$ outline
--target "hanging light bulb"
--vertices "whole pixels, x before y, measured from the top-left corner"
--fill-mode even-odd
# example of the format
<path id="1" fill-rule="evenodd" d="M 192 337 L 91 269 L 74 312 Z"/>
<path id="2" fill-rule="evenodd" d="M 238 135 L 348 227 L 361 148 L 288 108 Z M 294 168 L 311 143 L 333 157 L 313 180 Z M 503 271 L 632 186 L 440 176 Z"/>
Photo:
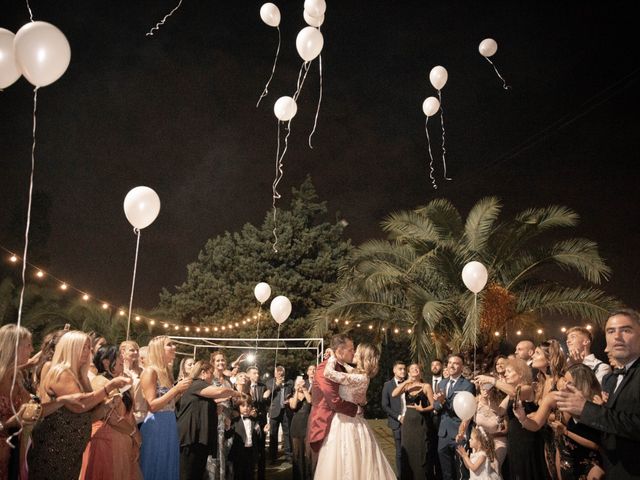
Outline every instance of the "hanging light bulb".
<path id="1" fill-rule="evenodd" d="M 87 294 L 84 294 L 82 297 L 82 298 L 84 301 L 88 301 L 90 298 L 91 297 Z"/>
<path id="2" fill-rule="evenodd" d="M 135 316 L 135 321 L 140 321 L 141 319 L 142 318 L 138 315 Z"/>
<path id="3" fill-rule="evenodd" d="M 168 323 L 164 323 L 164 328 L 167 329 L 169 328 L 169 324 Z"/>
<path id="4" fill-rule="evenodd" d="M 102 308 L 106 310 L 107 308 L 108 310 L 109 305 L 107 303 L 103 303 L 102 306 Z"/>
<path id="5" fill-rule="evenodd" d="M 155 320 L 151 319 L 153 320 L 150 320 L 149 324 L 153 326 L 156 323 Z"/>
<path id="6" fill-rule="evenodd" d="M 43 278 L 44 276 L 44 272 L 40 270 L 38 270 L 38 273 L 37 271 L 36 275 L 38 278 Z"/>
<path id="7" fill-rule="evenodd" d="M 18 257 L 16 255 L 12 255 L 10 258 L 10 260 L 12 263 L 16 263 L 18 261 Z"/>
<path id="8" fill-rule="evenodd" d="M 68 285 L 66 283 L 62 283 L 60 286 L 60 289 L 64 291 L 66 291 L 68 289 Z"/>

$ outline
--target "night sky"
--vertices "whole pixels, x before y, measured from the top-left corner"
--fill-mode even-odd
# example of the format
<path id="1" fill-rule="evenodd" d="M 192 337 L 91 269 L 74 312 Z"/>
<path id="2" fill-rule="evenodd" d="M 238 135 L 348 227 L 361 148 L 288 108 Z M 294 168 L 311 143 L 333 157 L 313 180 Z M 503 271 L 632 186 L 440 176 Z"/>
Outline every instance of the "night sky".
<path id="1" fill-rule="evenodd" d="M 350 223 L 345 233 L 356 243 L 383 235 L 378 224 L 390 211 L 412 208 L 439 196 L 449 199 L 465 213 L 480 198 L 493 194 L 503 199 L 505 215 L 530 207 L 563 204 L 575 209 L 583 219 L 575 234 L 595 240 L 615 274 L 605 288 L 635 308 L 639 303 L 635 288 L 640 282 L 638 200 L 640 44 L 631 2 L 546 2 L 364 1 L 329 0 L 323 32 L 323 98 L 313 151 L 307 145 L 318 97 L 318 61 L 312 64 L 294 117 L 281 190 L 285 204 L 292 188 L 311 175 L 321 199 Z M 277 97 L 293 94 L 301 60 L 295 51 L 295 37 L 303 25 L 303 1 L 280 1 L 282 50 L 269 95 L 256 110 L 255 104 L 271 70 L 278 34 L 259 19 L 260 1 L 187 0 L 153 38 L 144 34 L 177 4 L 173 1 L 67 0 L 63 2 L 31 0 L 35 19 L 51 22 L 65 33 L 73 49 L 70 67 L 62 78 L 38 92 L 35 187 L 51 199 L 45 268 L 74 285 L 116 304 L 127 304 L 136 240 L 121 208 L 125 194 L 138 184 L 154 188 L 163 202 L 157 222 L 143 230 L 135 306 L 147 308 L 157 305 L 159 289 L 183 283 L 187 268 L 209 237 L 239 229 L 246 221 L 259 225 L 270 207 L 277 125 L 272 108 Z M 23 243 L 10 224 L 26 203 L 31 145 L 33 87 L 23 78 L 0 94 L 0 244 L 20 251 Z M 422 100 L 435 93 L 427 78 L 434 65 L 446 66 L 450 78 L 443 90 L 449 182 L 444 181 L 437 161 L 438 191 L 430 186 Z M 15 32 L 30 19 L 24 1 L 5 0 L 0 9 L 0 26 Z M 513 89 L 505 92 L 491 67 L 476 49 L 485 37 L 496 38 L 499 48 L 493 59 Z M 438 121 L 430 123 L 436 161 L 440 157 Z"/>

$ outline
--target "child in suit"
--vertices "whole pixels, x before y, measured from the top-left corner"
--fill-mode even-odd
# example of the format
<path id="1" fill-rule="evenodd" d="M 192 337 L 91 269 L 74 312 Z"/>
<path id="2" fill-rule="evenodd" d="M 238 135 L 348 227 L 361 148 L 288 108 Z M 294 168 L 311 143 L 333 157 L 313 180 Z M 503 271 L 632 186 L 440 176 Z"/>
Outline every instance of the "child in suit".
<path id="1" fill-rule="evenodd" d="M 258 447 L 263 444 L 263 433 L 256 417 L 251 398 L 246 396 L 236 401 L 236 405 L 239 409 L 240 415 L 233 420 L 226 434 L 227 437 L 233 439 L 228 458 L 233 463 L 234 480 L 251 480 L 255 479 L 254 472 L 258 457 Z"/>

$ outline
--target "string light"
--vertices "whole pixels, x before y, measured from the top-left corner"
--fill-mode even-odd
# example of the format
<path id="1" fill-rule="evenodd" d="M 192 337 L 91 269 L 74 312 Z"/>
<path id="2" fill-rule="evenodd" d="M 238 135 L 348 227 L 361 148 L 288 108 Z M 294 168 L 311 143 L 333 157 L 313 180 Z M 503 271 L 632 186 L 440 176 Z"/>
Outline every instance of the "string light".
<path id="1" fill-rule="evenodd" d="M 164 323 L 164 328 L 167 329 L 169 328 L 169 324 L 168 323 Z"/>
<path id="2" fill-rule="evenodd" d="M 196 330 L 196 332 L 200 332 L 201 331 L 200 327 L 197 327 Z"/>
<path id="3" fill-rule="evenodd" d="M 372 330 L 374 328 L 372 327 L 374 326 L 370 325 L 368 326 L 369 330 Z"/>
<path id="4" fill-rule="evenodd" d="M 565 327 L 561 327 L 561 332 L 566 332 L 567 330 L 567 328 Z"/>
<path id="5" fill-rule="evenodd" d="M 142 318 L 138 315 L 135 316 L 135 321 L 140 321 L 141 319 Z"/>
<path id="6" fill-rule="evenodd" d="M 84 301 L 88 301 L 90 298 L 91 297 L 87 294 L 84 294 L 82 297 L 82 298 Z"/>
<path id="7" fill-rule="evenodd" d="M 44 276 L 44 272 L 40 270 L 38 270 L 38 273 L 37 271 L 36 275 L 38 278 L 43 278 Z"/>
<path id="8" fill-rule="evenodd" d="M 587 330 L 591 330 L 592 328 L 592 327 L 589 323 L 586 327 Z"/>
<path id="9" fill-rule="evenodd" d="M 516 335 L 520 336 L 522 333 L 519 329 L 516 333 Z"/>
<path id="10" fill-rule="evenodd" d="M 538 334 L 542 334 L 543 332 L 543 330 L 542 329 L 538 329 L 537 332 Z"/>
<path id="11" fill-rule="evenodd" d="M 125 311 L 123 310 L 119 310 L 119 314 L 120 316 L 124 316 L 125 315 Z"/>
<path id="12" fill-rule="evenodd" d="M 205 327 L 205 332 L 209 333 L 210 329 L 209 327 Z M 216 330 L 217 332 L 217 328 L 216 326 Z"/>
<path id="13" fill-rule="evenodd" d="M 179 330 L 180 327 L 177 325 L 175 325 L 174 328 L 174 330 L 177 330 L 175 331 Z"/>
<path id="14" fill-rule="evenodd" d="M 190 327 L 186 326 L 184 330 L 187 332 L 191 331 L 190 330 Z"/>
<path id="15" fill-rule="evenodd" d="M 335 324 L 336 323 L 339 323 L 339 319 L 335 318 L 337 319 L 334 319 Z"/>
<path id="16" fill-rule="evenodd" d="M 360 327 L 361 325 L 359 322 L 356 326 L 356 327 Z"/>
<path id="17" fill-rule="evenodd" d="M 407 332 L 409 334 L 413 333 L 412 332 L 412 329 L 408 329 Z"/>
<path id="18" fill-rule="evenodd" d="M 108 310 L 109 305 L 107 303 L 103 303 L 102 306 L 102 308 L 106 310 L 107 308 Z"/>
<path id="19" fill-rule="evenodd" d="M 348 325 L 350 323 L 349 320 L 345 320 L 344 324 L 345 322 L 345 325 Z"/>
<path id="20" fill-rule="evenodd" d="M 10 258 L 10 260 L 12 263 L 16 263 L 18 261 L 18 257 L 16 255 L 12 255 Z"/>
<path id="21" fill-rule="evenodd" d="M 494 334 L 494 336 L 498 337 L 500 336 L 500 332 L 499 331 L 495 331 Z"/>
<path id="22" fill-rule="evenodd" d="M 155 320 L 151 319 L 149 322 L 149 323 L 151 326 L 155 325 L 156 321 L 155 323 Z"/>
<path id="23" fill-rule="evenodd" d="M 394 333 L 397 333 L 395 334 L 399 333 L 399 329 L 397 328 L 395 328 L 394 331 Z"/>
<path id="24" fill-rule="evenodd" d="M 66 283 L 63 283 L 60 285 L 60 289 L 64 291 L 65 291 L 69 288 L 68 287 Z"/>

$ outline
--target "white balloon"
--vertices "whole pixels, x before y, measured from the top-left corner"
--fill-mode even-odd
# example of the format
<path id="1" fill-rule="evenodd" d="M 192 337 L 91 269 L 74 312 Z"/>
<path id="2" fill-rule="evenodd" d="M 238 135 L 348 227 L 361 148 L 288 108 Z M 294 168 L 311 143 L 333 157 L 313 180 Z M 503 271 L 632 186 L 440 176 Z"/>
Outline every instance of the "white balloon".
<path id="1" fill-rule="evenodd" d="M 456 414 L 461 420 L 465 421 L 471 419 L 474 415 L 476 411 L 476 399 L 474 395 L 470 392 L 466 391 L 458 391 L 460 392 L 455 392 L 453 402 L 453 407 Z"/>
<path id="2" fill-rule="evenodd" d="M 7 29 L 0 28 L 0 89 L 7 88 L 18 80 L 22 73 L 16 61 L 14 54 L 14 41 L 15 35 Z"/>
<path id="3" fill-rule="evenodd" d="M 288 318 L 292 310 L 292 306 L 290 300 L 285 296 L 276 296 L 272 301 L 270 307 L 270 311 L 272 316 L 277 323 L 280 324 L 284 323 Z"/>
<path id="4" fill-rule="evenodd" d="M 256 285 L 254 289 L 254 294 L 257 300 L 262 304 L 271 296 L 271 289 L 268 283 L 262 282 Z"/>
<path id="5" fill-rule="evenodd" d="M 304 9 L 303 16 L 305 22 L 309 25 L 313 27 L 320 27 L 323 23 L 325 19 L 324 15 L 317 17 L 311 15 L 305 10 Z"/>
<path id="6" fill-rule="evenodd" d="M 300 31 L 296 39 L 296 48 L 301 58 L 306 61 L 310 61 L 316 58 L 322 50 L 324 41 L 322 33 L 316 28 L 311 26 L 307 26 Z"/>
<path id="7" fill-rule="evenodd" d="M 486 285 L 488 278 L 488 273 L 485 267 L 482 263 L 473 260 L 465 265 L 462 271 L 462 278 L 465 285 L 468 289 L 474 293 L 480 292 Z"/>
<path id="8" fill-rule="evenodd" d="M 325 0 L 305 0 L 304 5 L 304 11 L 307 12 L 310 16 L 317 17 L 321 17 L 325 14 L 327 6 Z"/>
<path id="9" fill-rule="evenodd" d="M 125 198 L 123 207 L 127 219 L 136 229 L 143 229 L 150 225 L 158 216 L 160 209 L 160 199 L 154 190 L 145 186 L 139 186 L 129 191 Z"/>
<path id="10" fill-rule="evenodd" d="M 448 78 L 448 72 L 443 66 L 437 66 L 432 68 L 429 75 L 429 79 L 431 83 L 436 90 L 440 90 L 444 87 L 447 82 Z"/>
<path id="11" fill-rule="evenodd" d="M 283 121 L 289 121 L 296 115 L 297 111 L 297 105 L 294 99 L 288 96 L 283 96 L 276 101 L 274 105 L 274 113 L 278 120 Z"/>
<path id="12" fill-rule="evenodd" d="M 16 61 L 22 70 L 23 74 L 28 81 L 35 86 L 40 87 L 46 86 L 54 82 L 64 74 L 70 62 L 71 52 L 69 42 L 63 33 L 56 27 L 46 22 L 36 21 L 24 25 L 16 34 L 14 42 L 14 49 Z"/>
<path id="13" fill-rule="evenodd" d="M 431 96 L 424 100 L 422 107 L 424 113 L 428 118 L 436 114 L 440 107 L 440 101 L 435 97 Z"/>
<path id="14" fill-rule="evenodd" d="M 261 6 L 260 12 L 260 16 L 264 23 L 272 27 L 278 27 L 280 23 L 281 19 L 281 15 L 279 9 L 275 4 L 271 3 L 266 3 Z"/>
<path id="15" fill-rule="evenodd" d="M 479 45 L 478 49 L 480 54 L 485 57 L 490 57 L 494 55 L 497 51 L 498 47 L 497 43 L 494 39 L 488 38 L 482 41 Z"/>

